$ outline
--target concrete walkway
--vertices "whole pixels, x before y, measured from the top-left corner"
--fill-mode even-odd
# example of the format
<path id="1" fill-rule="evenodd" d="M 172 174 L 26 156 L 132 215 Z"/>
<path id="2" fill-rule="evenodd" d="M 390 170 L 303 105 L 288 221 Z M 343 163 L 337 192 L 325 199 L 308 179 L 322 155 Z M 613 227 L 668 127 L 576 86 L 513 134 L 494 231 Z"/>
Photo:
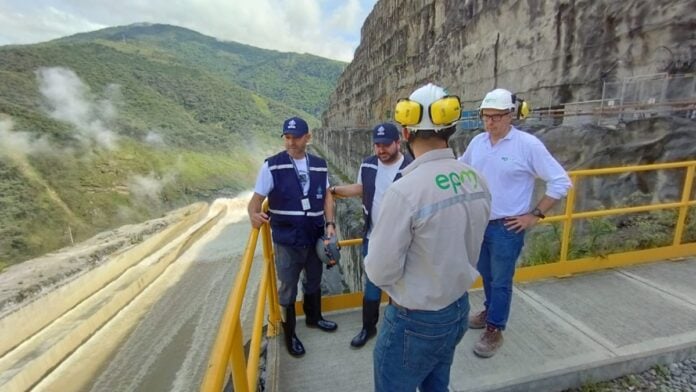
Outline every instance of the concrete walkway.
<path id="1" fill-rule="evenodd" d="M 696 355 L 696 257 L 680 261 L 670 261 L 516 285 L 510 321 L 505 332 L 505 344 L 495 356 L 489 359 L 480 359 L 473 354 L 472 348 L 481 333 L 476 330 L 468 330 L 458 347 L 452 369 L 450 390 L 455 391 L 558 391 L 645 370 L 659 363 L 671 363 Z M 287 392 L 298 391 L 372 391 L 372 353 L 374 338 L 361 350 L 350 349 L 349 342 L 361 326 L 360 310 L 332 314 L 329 318 L 339 324 L 339 330 L 332 334 L 308 329 L 298 319 L 298 334 L 308 352 L 302 359 L 294 359 L 287 354 L 281 336 L 269 341 L 267 390 Z M 472 311 L 478 311 L 482 303 L 483 291 L 471 291 Z"/>

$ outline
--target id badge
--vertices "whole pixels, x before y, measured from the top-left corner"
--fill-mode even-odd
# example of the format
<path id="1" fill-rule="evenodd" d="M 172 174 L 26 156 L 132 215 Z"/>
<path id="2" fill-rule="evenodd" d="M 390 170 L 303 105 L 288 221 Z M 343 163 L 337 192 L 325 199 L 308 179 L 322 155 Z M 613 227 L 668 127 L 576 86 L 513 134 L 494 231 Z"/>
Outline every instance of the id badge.
<path id="1" fill-rule="evenodd" d="M 308 198 L 305 198 L 301 200 L 303 210 L 305 211 L 310 210 L 310 202 Z"/>

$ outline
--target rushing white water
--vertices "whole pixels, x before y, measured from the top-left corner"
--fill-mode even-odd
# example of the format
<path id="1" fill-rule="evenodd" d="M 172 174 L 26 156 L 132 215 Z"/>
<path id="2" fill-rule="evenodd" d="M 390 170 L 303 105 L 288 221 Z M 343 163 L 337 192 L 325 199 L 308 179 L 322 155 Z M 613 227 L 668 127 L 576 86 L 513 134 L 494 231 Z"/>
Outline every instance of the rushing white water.
<path id="1" fill-rule="evenodd" d="M 247 243 L 250 227 L 246 217 L 246 205 L 250 197 L 248 193 L 233 199 L 217 199 L 211 207 L 211 214 L 227 207 L 225 217 L 166 269 L 164 273 L 36 386 L 35 391 L 188 391 L 197 390 L 204 373 L 212 344 L 218 331 L 220 319 Z M 261 269 L 260 257 L 256 257 L 242 314 L 242 324 L 248 325 L 252 316 L 249 308 L 254 306 L 256 286 Z"/>

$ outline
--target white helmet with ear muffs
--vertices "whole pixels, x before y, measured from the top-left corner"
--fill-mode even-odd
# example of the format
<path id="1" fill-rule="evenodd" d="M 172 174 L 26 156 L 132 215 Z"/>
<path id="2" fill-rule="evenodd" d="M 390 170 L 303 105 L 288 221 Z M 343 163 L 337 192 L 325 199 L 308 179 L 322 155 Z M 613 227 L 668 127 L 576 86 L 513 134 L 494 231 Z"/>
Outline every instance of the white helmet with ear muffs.
<path id="1" fill-rule="evenodd" d="M 511 92 L 505 89 L 499 88 L 493 90 L 486 94 L 480 106 L 479 110 L 488 109 L 492 109 L 514 111 L 516 107 L 514 96 Z"/>
<path id="2" fill-rule="evenodd" d="M 417 89 L 406 99 L 399 99 L 396 105 L 394 119 L 400 124 L 413 132 L 419 130 L 438 130 L 451 127 L 461 116 L 461 105 L 459 97 L 453 95 L 449 95 L 443 88 L 433 84 L 430 83 Z"/>

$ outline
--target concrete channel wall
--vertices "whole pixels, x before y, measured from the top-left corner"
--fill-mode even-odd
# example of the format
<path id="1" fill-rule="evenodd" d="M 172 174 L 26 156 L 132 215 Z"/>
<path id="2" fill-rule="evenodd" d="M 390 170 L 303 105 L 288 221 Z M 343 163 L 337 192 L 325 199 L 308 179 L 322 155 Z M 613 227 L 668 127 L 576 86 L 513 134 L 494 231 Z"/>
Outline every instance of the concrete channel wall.
<path id="1" fill-rule="evenodd" d="M 209 207 L 202 202 L 194 211 L 181 221 L 117 256 L 112 260 L 64 285 L 0 320 L 0 329 L 13 332 L 13 341 L 3 341 L 2 352 L 4 356 L 0 360 L 0 383 L 6 391 L 24 391 L 40 380 L 46 372 L 58 364 L 149 285 L 183 252 L 202 235 L 215 225 L 224 214 L 225 210 L 207 218 Z M 50 348 L 45 343 L 35 342 L 32 335 L 39 335 L 49 328 L 52 339 Z M 155 258 L 146 268 L 138 269 L 137 265 L 149 257 Z M 110 284 L 114 289 L 106 294 L 100 292 Z M 71 311 L 79 308 L 83 309 L 73 316 Z"/>

